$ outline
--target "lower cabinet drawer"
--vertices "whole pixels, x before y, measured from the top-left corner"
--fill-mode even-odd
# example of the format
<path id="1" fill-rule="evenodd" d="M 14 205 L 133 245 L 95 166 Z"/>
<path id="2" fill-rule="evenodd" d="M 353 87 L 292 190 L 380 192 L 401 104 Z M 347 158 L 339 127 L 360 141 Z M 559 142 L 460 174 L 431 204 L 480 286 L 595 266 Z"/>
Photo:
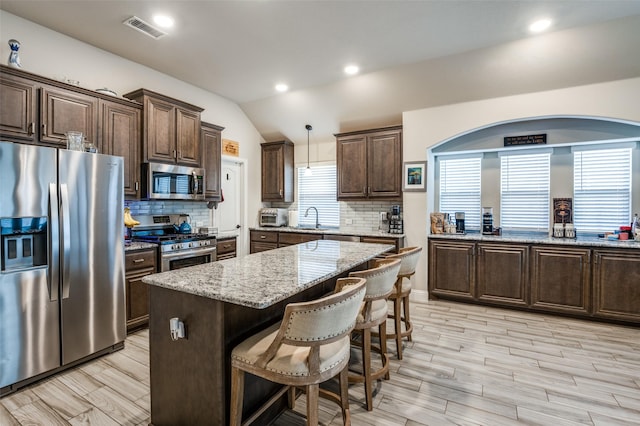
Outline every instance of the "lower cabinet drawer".
<path id="1" fill-rule="evenodd" d="M 236 255 L 236 238 L 231 239 L 217 240 L 217 259 L 219 260 L 223 258 L 229 258 L 224 256 L 230 253 L 234 258 Z"/>
<path id="2" fill-rule="evenodd" d="M 295 233 L 279 232 L 279 242 L 281 246 L 288 245 L 299 244 L 305 242 L 313 241 L 323 239 L 323 234 L 313 234 Z"/>
<path id="3" fill-rule="evenodd" d="M 256 253 L 264 251 L 266 251 L 278 248 L 278 244 L 276 243 L 265 243 L 261 242 L 251 241 L 250 246 L 250 252 L 252 253 Z"/>
<path id="4" fill-rule="evenodd" d="M 148 250 L 126 253 L 125 258 L 125 269 L 127 272 L 140 269 L 147 268 L 155 268 L 156 262 L 156 253 L 155 249 L 151 250 Z"/>
<path id="5" fill-rule="evenodd" d="M 267 242 L 278 243 L 278 231 L 271 232 L 265 231 L 251 231 L 250 236 L 251 241 Z"/>

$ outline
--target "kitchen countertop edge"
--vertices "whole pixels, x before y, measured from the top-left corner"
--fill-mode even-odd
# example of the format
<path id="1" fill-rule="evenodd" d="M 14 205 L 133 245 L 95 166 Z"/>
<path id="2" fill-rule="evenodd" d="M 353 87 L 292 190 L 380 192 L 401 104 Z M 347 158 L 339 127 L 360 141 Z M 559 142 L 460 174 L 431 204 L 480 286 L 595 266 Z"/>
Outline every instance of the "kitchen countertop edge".
<path id="1" fill-rule="evenodd" d="M 146 276 L 142 280 L 147 284 L 211 299 L 259 309 L 264 309 L 308 288 L 337 276 L 383 253 L 394 249 L 394 245 L 320 240 L 322 247 L 317 247 L 317 242 L 299 244 L 249 255 Z"/>
<path id="2" fill-rule="evenodd" d="M 544 235 L 528 235 L 523 233 L 517 234 L 504 234 L 499 236 L 491 235 L 484 235 L 477 233 L 469 233 L 465 234 L 428 234 L 428 239 L 433 240 L 453 240 L 489 242 L 504 242 L 513 243 L 536 244 L 554 245 L 563 246 L 577 246 L 600 247 L 623 249 L 640 249 L 640 242 L 632 240 L 609 240 L 592 237 L 578 237 L 574 239 L 566 238 L 556 238 Z"/>
<path id="3" fill-rule="evenodd" d="M 357 231 L 336 229 L 332 228 L 322 229 L 300 228 L 296 227 L 250 227 L 249 230 L 252 231 L 290 232 L 294 233 L 332 235 L 358 236 L 363 237 L 374 237 L 397 238 L 404 238 L 406 234 L 395 234 L 383 231 Z"/>

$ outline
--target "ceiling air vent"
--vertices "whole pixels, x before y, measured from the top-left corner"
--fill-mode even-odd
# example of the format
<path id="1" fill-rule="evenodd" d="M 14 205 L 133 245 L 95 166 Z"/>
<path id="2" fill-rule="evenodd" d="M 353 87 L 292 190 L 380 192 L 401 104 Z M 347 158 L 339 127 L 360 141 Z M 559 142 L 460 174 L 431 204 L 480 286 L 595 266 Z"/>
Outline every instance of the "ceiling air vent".
<path id="1" fill-rule="evenodd" d="M 155 39 L 158 39 L 168 34 L 156 28 L 137 17 L 133 16 L 123 22 L 123 24 L 143 33 Z"/>

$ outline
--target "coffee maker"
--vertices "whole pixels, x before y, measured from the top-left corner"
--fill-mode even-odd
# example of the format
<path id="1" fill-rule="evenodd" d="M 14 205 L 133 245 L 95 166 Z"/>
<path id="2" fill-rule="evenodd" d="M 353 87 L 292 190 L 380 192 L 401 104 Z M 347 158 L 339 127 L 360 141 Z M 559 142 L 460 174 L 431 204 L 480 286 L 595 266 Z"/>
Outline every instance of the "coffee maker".
<path id="1" fill-rule="evenodd" d="M 455 212 L 455 219 L 456 233 L 459 234 L 465 234 L 465 213 L 463 212 Z"/>
<path id="2" fill-rule="evenodd" d="M 393 205 L 388 215 L 389 227 L 389 233 L 396 234 L 403 234 L 403 222 L 400 205 Z"/>

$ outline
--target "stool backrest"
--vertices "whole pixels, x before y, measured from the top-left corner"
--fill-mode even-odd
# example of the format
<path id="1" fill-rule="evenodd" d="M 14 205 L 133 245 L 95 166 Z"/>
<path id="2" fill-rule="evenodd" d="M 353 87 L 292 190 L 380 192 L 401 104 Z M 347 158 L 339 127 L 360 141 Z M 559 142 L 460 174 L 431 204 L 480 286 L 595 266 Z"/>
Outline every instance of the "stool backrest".
<path id="1" fill-rule="evenodd" d="M 397 259 L 383 259 L 376 262 L 376 267 L 367 270 L 352 272 L 348 275 L 351 277 L 366 278 L 366 290 L 365 301 L 374 300 L 388 297 L 392 290 L 401 266 L 401 261 Z"/>
<path id="2" fill-rule="evenodd" d="M 398 275 L 401 276 L 410 276 L 414 274 L 422 249 L 422 247 L 407 247 L 399 250 L 398 254 L 390 255 L 385 259 L 400 259 L 402 263 Z"/>
<path id="3" fill-rule="evenodd" d="M 279 333 L 282 333 L 282 343 L 300 346 L 309 346 L 312 341 L 315 345 L 333 342 L 349 334 L 353 329 L 360 307 L 365 295 L 365 280 L 360 278 L 345 278 L 337 281 L 344 281 L 341 287 L 341 291 L 310 302 L 292 303 L 287 305 Z"/>

